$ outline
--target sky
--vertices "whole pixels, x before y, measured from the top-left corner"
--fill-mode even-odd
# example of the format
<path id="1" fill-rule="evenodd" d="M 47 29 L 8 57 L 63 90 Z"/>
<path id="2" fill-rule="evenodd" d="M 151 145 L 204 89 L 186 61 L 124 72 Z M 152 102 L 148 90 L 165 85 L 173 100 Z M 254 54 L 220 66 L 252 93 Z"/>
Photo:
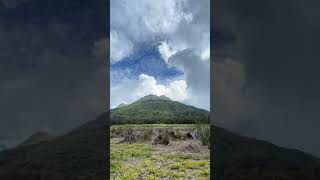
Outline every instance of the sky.
<path id="1" fill-rule="evenodd" d="M 320 100 L 319 70 L 320 62 L 319 45 L 320 47 L 319 1 L 315 0 L 300 1 L 296 0 L 287 1 L 271 0 L 215 0 L 210 19 L 210 0 L 204 0 L 142 0 L 138 1 L 126 0 L 111 0 L 111 22 L 106 15 L 109 9 L 107 0 L 10 0 L 0 0 L 0 113 L 0 146 L 9 145 L 38 131 L 46 131 L 54 133 L 62 133 L 93 119 L 105 110 L 106 87 L 104 83 L 109 73 L 111 77 L 111 108 L 123 102 L 130 103 L 147 94 L 165 95 L 175 100 L 206 109 L 210 107 L 210 94 L 209 69 L 210 49 L 213 63 L 211 86 L 214 112 L 214 124 L 248 136 L 266 140 L 282 146 L 300 149 L 320 156 L 320 144 L 315 141 L 319 134 L 320 121 L 318 109 Z M 112 71 L 106 72 L 105 63 L 110 53 Z M 108 43 L 110 39 L 110 52 L 108 52 Z M 210 38 L 214 46 L 210 47 Z M 213 33 L 210 37 L 210 28 Z"/>
<path id="2" fill-rule="evenodd" d="M 161 1 L 153 0 L 142 0 L 137 2 L 129 0 L 110 0 L 110 7 L 110 76 L 111 80 L 110 85 L 110 108 L 113 108 L 122 103 L 131 103 L 140 98 L 146 95 L 152 94 L 159 95 L 165 95 L 173 100 L 209 110 L 210 106 L 210 15 L 210 0 L 202 0 L 198 1 L 188 0 L 165 0 Z"/>
<path id="3" fill-rule="evenodd" d="M 109 9 L 107 1 L 101 0 L 82 1 L 76 0 L 14 0 L 0 0 L 0 46 L 1 50 L 0 59 L 0 146 L 12 147 L 37 131 L 46 131 L 52 134 L 59 134 L 64 133 L 95 118 L 105 111 L 105 100 L 106 92 L 105 81 L 107 73 L 105 67 L 107 56 L 108 23 L 109 19 L 106 15 Z"/>
<path id="4" fill-rule="evenodd" d="M 214 30 L 213 47 L 213 105 L 216 109 L 214 124 L 244 135 L 268 141 L 284 147 L 294 148 L 320 156 L 320 143 L 316 142 L 320 134 L 320 117 L 319 113 L 320 91 L 319 77 L 320 57 L 319 51 L 320 43 L 320 15 L 318 10 L 320 5 L 319 1 L 313 0 L 302 1 L 296 0 L 287 1 L 271 0 L 256 1 L 252 0 L 215 0 L 213 11 L 213 21 L 211 25 Z"/>

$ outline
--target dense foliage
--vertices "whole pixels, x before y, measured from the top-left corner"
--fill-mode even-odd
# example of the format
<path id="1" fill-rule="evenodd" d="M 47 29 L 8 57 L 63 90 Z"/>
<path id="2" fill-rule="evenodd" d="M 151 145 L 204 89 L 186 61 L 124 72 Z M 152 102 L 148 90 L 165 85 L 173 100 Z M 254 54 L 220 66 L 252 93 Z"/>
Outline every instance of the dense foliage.
<path id="1" fill-rule="evenodd" d="M 170 100 L 169 98 L 162 96 L 160 97 L 152 95 L 149 95 L 129 105 L 118 107 L 111 110 L 111 123 L 114 124 L 152 124 L 156 123 L 177 124 L 188 124 L 200 122 L 205 123 L 209 123 L 209 112 L 205 110 L 186 105 L 182 103 Z"/>

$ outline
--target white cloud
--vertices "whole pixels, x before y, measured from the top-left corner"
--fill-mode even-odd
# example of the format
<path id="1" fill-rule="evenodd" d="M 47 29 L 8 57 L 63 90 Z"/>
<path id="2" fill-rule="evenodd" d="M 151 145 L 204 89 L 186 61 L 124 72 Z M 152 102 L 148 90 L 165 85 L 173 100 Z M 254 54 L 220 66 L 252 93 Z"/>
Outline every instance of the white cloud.
<path id="1" fill-rule="evenodd" d="M 209 60 L 210 58 L 210 43 L 209 46 L 201 52 L 201 59 L 204 60 Z"/>
<path id="2" fill-rule="evenodd" d="M 131 102 L 139 97 L 148 93 L 159 94 L 165 94 L 174 98 L 179 99 L 188 104 L 204 108 L 209 110 L 210 104 L 210 8 L 210 0 L 160 0 L 139 0 L 139 2 L 128 0 L 111 0 L 111 29 L 119 34 L 121 33 L 127 40 L 130 39 L 130 43 L 134 46 L 139 43 L 152 41 L 159 43 L 158 49 L 160 54 L 169 66 L 173 66 L 181 70 L 184 74 L 184 80 L 180 80 L 180 84 L 175 80 L 171 80 L 172 82 L 167 85 L 159 84 L 154 78 L 149 76 L 145 77 L 141 76 L 139 80 L 131 80 L 123 84 L 114 86 L 114 97 L 112 100 L 117 98 L 113 104 L 119 103 L 121 99 L 127 102 Z M 189 98 L 179 98 L 185 96 Z M 113 45 L 111 41 L 111 50 Z"/>
<path id="3" fill-rule="evenodd" d="M 209 110 L 210 106 L 210 62 L 201 60 L 201 56 L 197 55 L 194 51 L 188 49 L 179 52 L 172 56 L 168 61 L 169 64 L 176 67 L 184 72 L 185 79 L 191 98 L 185 101 L 188 104 L 203 108 Z"/>
<path id="4" fill-rule="evenodd" d="M 192 20 L 188 21 L 181 21 L 178 26 L 173 33 L 166 34 L 165 38 L 167 43 L 171 49 L 175 50 L 175 52 L 181 51 L 187 49 L 193 49 L 197 55 L 202 55 L 204 59 L 209 59 L 211 54 L 207 52 L 210 50 L 210 1 L 208 0 L 195 1 L 189 0 L 191 1 L 186 1 L 184 5 L 184 9 L 185 13 L 192 15 Z M 165 51 L 159 51 L 162 56 L 166 57 Z"/>
<path id="5" fill-rule="evenodd" d="M 132 53 L 133 49 L 133 43 L 129 40 L 128 40 L 126 36 L 123 35 L 123 34 L 113 30 L 111 30 L 110 33 L 110 45 L 111 43 L 110 50 L 111 54 L 110 55 L 111 62 L 112 64 L 117 62 L 128 56 Z"/>
<path id="6" fill-rule="evenodd" d="M 174 47 L 171 47 L 166 41 L 162 41 L 158 48 L 158 49 L 162 57 L 165 61 L 166 62 L 168 62 L 168 59 L 178 51 L 172 48 Z"/>
<path id="7" fill-rule="evenodd" d="M 156 36 L 160 35 L 169 34 L 175 32 L 179 25 L 181 21 L 192 21 L 192 15 L 183 11 L 186 0 L 141 0 L 137 1 L 127 0 L 111 0 L 111 29 L 118 29 L 125 30 L 125 34 L 126 34 L 135 42 L 147 41 Z"/>
<path id="8" fill-rule="evenodd" d="M 147 41 L 163 41 L 159 47 L 159 51 L 164 59 L 166 60 L 176 52 L 186 49 L 193 49 L 198 54 L 202 54 L 206 60 L 208 59 L 210 46 L 210 0 L 201 0 L 197 1 L 189 0 L 139 0 L 139 2 L 128 0 L 111 0 L 111 30 L 120 36 L 127 37 L 126 40 L 130 39 L 130 44 L 134 44 Z M 112 41 L 110 47 L 114 46 Z M 121 45 L 125 45 L 123 42 Z"/>
<path id="9" fill-rule="evenodd" d="M 179 101 L 183 101 L 188 100 L 189 96 L 186 83 L 184 80 L 174 80 L 166 84 L 162 84 L 158 83 L 154 77 L 144 74 L 140 74 L 139 79 L 135 80 L 129 79 L 125 80 L 120 83 L 111 86 L 111 108 L 115 107 L 122 103 L 131 103 L 142 97 L 147 95 L 152 94 L 160 96 L 160 95 L 164 95 L 174 100 Z"/>

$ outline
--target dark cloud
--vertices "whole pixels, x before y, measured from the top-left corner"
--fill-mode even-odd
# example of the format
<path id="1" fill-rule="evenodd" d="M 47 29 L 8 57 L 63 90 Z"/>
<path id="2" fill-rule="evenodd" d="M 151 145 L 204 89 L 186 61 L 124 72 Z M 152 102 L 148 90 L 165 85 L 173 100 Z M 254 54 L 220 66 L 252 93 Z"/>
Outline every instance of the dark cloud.
<path id="1" fill-rule="evenodd" d="M 107 0 L 83 1 L 72 0 L 68 1 L 30 0 L 10 8 L 0 7 L 0 36 L 1 40 L 0 45 L 0 115 L 0 137 L 7 139 L 24 138 L 37 131 L 45 130 L 54 133 L 63 133 L 83 123 L 94 119 L 106 109 L 106 80 L 108 73 L 106 69 L 108 32 Z M 102 48 L 106 49 L 104 53 Z"/>
<path id="2" fill-rule="evenodd" d="M 233 38 L 230 45 L 219 45 L 219 41 L 216 41 L 218 48 L 214 49 L 215 59 L 220 60 L 216 62 L 216 69 L 223 65 L 227 70 L 235 66 L 227 68 L 228 64 L 222 59 L 231 59 L 236 63 L 240 63 L 239 70 L 217 71 L 214 75 L 218 80 L 213 83 L 223 82 L 237 85 L 238 92 L 228 91 L 228 86 L 216 86 L 216 98 L 221 100 L 216 101 L 215 107 L 223 109 L 216 112 L 216 123 L 224 125 L 247 135 L 265 139 L 281 145 L 296 148 L 320 155 L 320 144 L 314 141 L 320 135 L 317 130 L 320 126 L 319 116 L 317 110 L 320 98 L 319 92 L 320 88 L 318 77 L 320 77 L 319 65 L 320 29 L 319 21 L 320 15 L 317 10 L 320 6 L 320 2 L 311 0 L 305 1 L 278 1 L 274 0 L 262 1 L 246 0 L 242 1 L 230 0 L 219 0 L 214 2 L 214 19 L 213 28 L 226 30 Z M 227 76 L 231 76 L 238 71 L 243 71 L 243 79 L 233 79 L 225 82 Z M 231 112 L 235 109 L 241 110 L 238 114 L 231 117 L 226 113 Z M 233 103 L 223 104 L 227 99 L 232 99 Z"/>
<path id="3" fill-rule="evenodd" d="M 192 51 L 193 50 L 187 49 L 182 51 L 181 51 L 170 57 L 168 61 L 170 65 L 175 67 L 183 72 L 184 72 L 186 82 L 191 95 L 192 96 L 197 96 L 197 98 L 194 98 L 186 102 L 196 106 L 197 107 L 205 109 L 209 109 L 210 107 L 209 97 L 210 97 L 209 91 L 210 87 L 210 81 L 209 77 L 210 71 L 209 61 L 203 60 Z M 201 79 L 201 81 L 198 80 Z"/>
<path id="4" fill-rule="evenodd" d="M 22 3 L 29 1 L 30 0 L 1 0 L 0 3 L 0 5 L 2 5 L 7 8 L 13 8 L 21 4 Z"/>

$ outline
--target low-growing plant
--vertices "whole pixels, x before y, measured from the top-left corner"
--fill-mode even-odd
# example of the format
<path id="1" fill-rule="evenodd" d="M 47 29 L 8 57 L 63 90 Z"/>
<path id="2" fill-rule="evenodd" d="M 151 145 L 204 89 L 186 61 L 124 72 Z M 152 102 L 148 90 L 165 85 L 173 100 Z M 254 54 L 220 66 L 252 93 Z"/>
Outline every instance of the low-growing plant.
<path id="1" fill-rule="evenodd" d="M 115 162 L 111 163 L 111 165 L 110 172 L 112 173 L 119 172 L 120 171 L 122 167 L 120 163 Z"/>
<path id="2" fill-rule="evenodd" d="M 210 174 L 210 173 L 209 169 L 202 169 L 204 170 L 200 170 L 199 175 L 204 176 L 209 176 Z"/>
<path id="3" fill-rule="evenodd" d="M 187 169 L 195 169 L 199 166 L 198 165 L 197 161 L 192 160 L 188 160 L 187 162 L 186 160 L 184 164 Z"/>
<path id="4" fill-rule="evenodd" d="M 174 163 L 170 165 L 170 169 L 174 170 L 178 170 L 178 169 L 182 168 L 182 164 L 179 162 L 174 162 Z"/>
<path id="5" fill-rule="evenodd" d="M 209 143 L 210 135 L 210 126 L 207 124 L 197 124 L 196 129 L 198 136 L 198 137 L 203 145 L 209 145 L 210 141 Z"/>

